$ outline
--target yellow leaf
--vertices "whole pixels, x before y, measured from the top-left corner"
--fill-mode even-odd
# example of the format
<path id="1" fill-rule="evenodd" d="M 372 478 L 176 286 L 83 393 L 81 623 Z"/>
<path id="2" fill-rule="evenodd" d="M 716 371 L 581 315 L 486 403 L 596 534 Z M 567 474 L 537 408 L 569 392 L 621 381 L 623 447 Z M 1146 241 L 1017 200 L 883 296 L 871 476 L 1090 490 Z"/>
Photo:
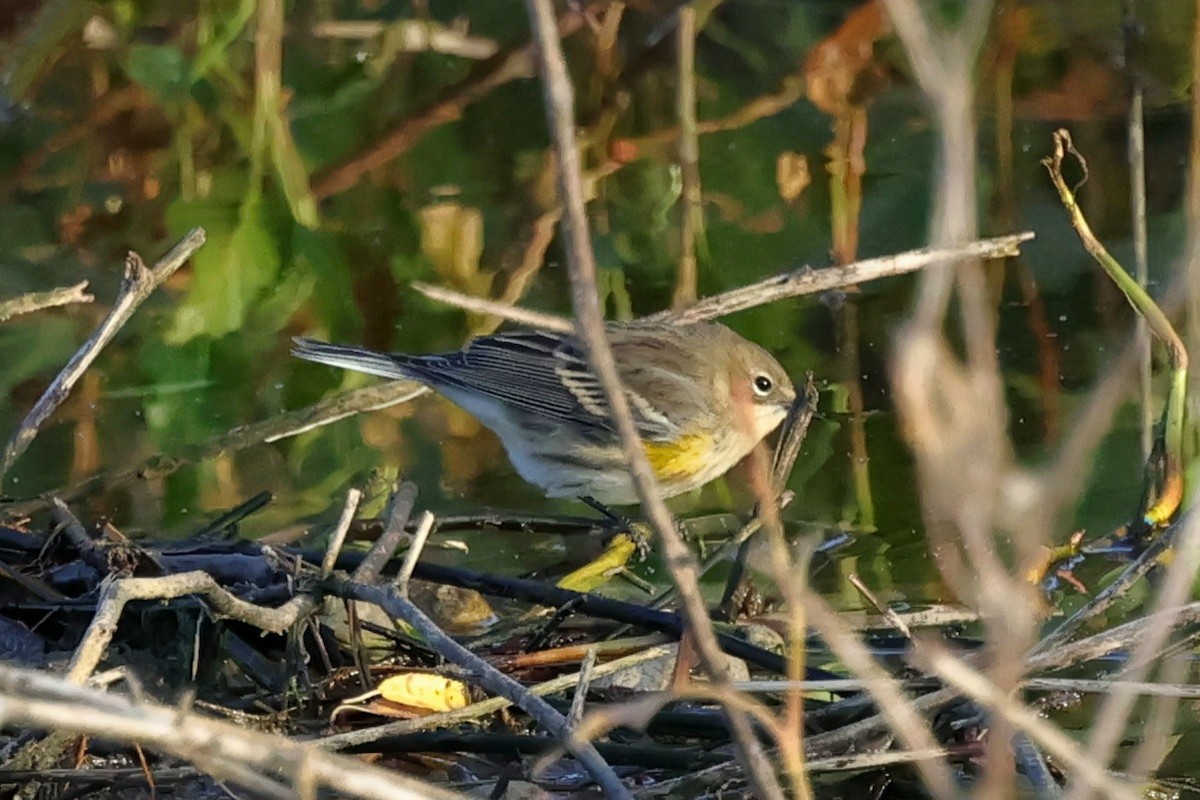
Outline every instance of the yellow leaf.
<path id="1" fill-rule="evenodd" d="M 421 209 L 421 248 L 424 255 L 433 263 L 442 279 L 452 286 L 462 291 L 479 291 L 487 288 L 491 277 L 480 275 L 480 260 L 483 250 L 484 230 L 482 213 L 478 209 L 451 202 L 440 202 Z"/>
<path id="2" fill-rule="evenodd" d="M 610 541 L 606 549 L 598 558 L 563 577 L 557 582 L 558 587 L 580 592 L 588 592 L 606 582 L 609 577 L 624 567 L 633 556 L 637 548 L 633 539 L 625 533 L 615 535 Z"/>
<path id="3" fill-rule="evenodd" d="M 392 702 L 439 712 L 452 710 L 464 707 L 470 703 L 468 687 L 462 682 L 434 674 L 424 673 L 405 673 L 389 677 L 379 684 L 378 691 L 383 698 Z"/>

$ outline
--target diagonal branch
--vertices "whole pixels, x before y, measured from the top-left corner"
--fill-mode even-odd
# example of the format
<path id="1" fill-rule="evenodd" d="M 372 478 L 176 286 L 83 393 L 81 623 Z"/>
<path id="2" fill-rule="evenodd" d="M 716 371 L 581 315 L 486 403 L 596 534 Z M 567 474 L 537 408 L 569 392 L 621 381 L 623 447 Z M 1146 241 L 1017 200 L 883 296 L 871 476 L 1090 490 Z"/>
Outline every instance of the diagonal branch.
<path id="1" fill-rule="evenodd" d="M 562 223 L 578 334 L 587 347 L 589 361 L 604 390 L 643 509 L 662 542 L 666 564 L 680 590 L 683 613 L 694 636 L 697 651 L 704 669 L 715 683 L 728 683 L 723 660 L 698 584 L 699 566 L 676 528 L 673 519 L 662 498 L 631 414 L 610 346 L 604 332 L 603 316 L 596 288 L 596 265 L 587 227 L 581 171 L 574 119 L 574 95 L 558 35 L 550 0 L 527 0 L 542 79 L 548 125 L 559 162 L 558 186 L 564 211 Z M 753 786 L 761 797 L 782 800 L 782 791 L 744 712 L 727 708 L 733 732 Z"/>
<path id="2" fill-rule="evenodd" d="M 0 463 L 0 480 L 8 472 L 12 465 L 25 451 L 36 436 L 40 428 L 66 398 L 75 384 L 148 296 L 190 258 L 205 241 L 204 229 L 195 228 L 152 268 L 147 268 L 137 253 L 130 253 L 126 261 L 126 270 L 117 301 L 110 312 L 93 334 L 56 377 L 27 415 L 5 447 Z"/>

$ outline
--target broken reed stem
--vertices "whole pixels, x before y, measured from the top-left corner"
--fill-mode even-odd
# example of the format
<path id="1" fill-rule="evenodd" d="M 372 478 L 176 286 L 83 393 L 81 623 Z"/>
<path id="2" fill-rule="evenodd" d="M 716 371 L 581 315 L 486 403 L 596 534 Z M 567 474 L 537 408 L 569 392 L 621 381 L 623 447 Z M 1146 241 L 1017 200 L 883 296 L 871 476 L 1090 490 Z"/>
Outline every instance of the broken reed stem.
<path id="1" fill-rule="evenodd" d="M 591 369 L 601 383 L 642 508 L 662 543 L 667 568 L 680 591 L 683 613 L 695 640 L 696 649 L 706 673 L 718 684 L 728 684 L 722 656 L 698 583 L 698 567 L 663 500 L 636 429 L 604 328 L 604 319 L 597 292 L 595 260 L 588 231 L 574 116 L 574 96 L 550 0 L 526 0 L 542 82 L 548 127 L 559 165 L 558 190 L 563 207 L 562 230 L 579 337 L 585 344 Z M 744 712 L 727 708 L 731 729 L 752 786 L 767 800 L 783 800 L 783 792 Z"/>
<path id="2" fill-rule="evenodd" d="M 400 569 L 393 583 L 399 595 L 404 598 L 408 598 L 410 579 L 426 543 L 428 537 L 434 526 L 435 518 L 433 514 L 427 510 L 420 516 L 417 527 Z"/>
<path id="3" fill-rule="evenodd" d="M 592 674 L 595 667 L 598 654 L 598 648 L 589 646 L 579 669 L 579 680 L 575 688 L 570 709 L 567 717 L 569 725 L 576 727 L 583 717 L 586 704 L 587 694 L 591 684 Z"/>
<path id="4" fill-rule="evenodd" d="M 94 302 L 94 296 L 85 292 L 89 282 L 85 280 L 72 286 L 62 287 L 47 291 L 30 293 L 0 303 L 0 322 L 4 322 L 14 317 L 46 309 L 70 304 L 89 303 Z"/>
<path id="5" fill-rule="evenodd" d="M 676 105 L 679 128 L 677 154 L 682 180 L 680 242 L 681 250 L 672 300 L 672 309 L 682 310 L 695 303 L 698 293 L 697 239 L 704 233 L 704 223 L 699 165 L 699 140 L 697 126 L 695 63 L 696 59 L 697 10 L 689 4 L 677 10 L 676 47 Z"/>
<path id="6" fill-rule="evenodd" d="M 1129 107 L 1127 117 L 1127 156 L 1129 168 L 1131 225 L 1133 237 L 1135 268 L 1135 279 L 1140 286 L 1147 287 L 1149 279 L 1148 253 L 1144 110 L 1144 89 L 1138 71 L 1134 66 L 1137 62 L 1136 50 L 1139 24 L 1134 0 L 1123 0 L 1123 66 L 1129 82 Z M 1153 409 L 1151 342 L 1145 319 L 1138 318 L 1135 335 L 1140 343 L 1139 393 L 1142 455 L 1146 461 L 1152 456 L 1155 416 Z"/>
<path id="7" fill-rule="evenodd" d="M 360 502 L 363 496 L 362 492 L 356 488 L 351 488 L 347 493 L 343 508 L 332 534 L 323 560 L 320 569 L 321 578 L 327 577 L 333 570 L 341 551 Z"/>
<path id="8" fill-rule="evenodd" d="M 92 335 L 63 368 L 23 420 L 7 444 L 0 460 L 0 481 L 6 475 L 16 460 L 27 449 L 45 422 L 68 396 L 75 383 L 80 379 L 106 345 L 111 341 L 149 295 L 187 261 L 205 241 L 205 231 L 197 227 L 188 234 L 152 268 L 148 269 L 139 255 L 131 252 L 126 260 L 125 274 L 117 300 L 112 309 Z"/>

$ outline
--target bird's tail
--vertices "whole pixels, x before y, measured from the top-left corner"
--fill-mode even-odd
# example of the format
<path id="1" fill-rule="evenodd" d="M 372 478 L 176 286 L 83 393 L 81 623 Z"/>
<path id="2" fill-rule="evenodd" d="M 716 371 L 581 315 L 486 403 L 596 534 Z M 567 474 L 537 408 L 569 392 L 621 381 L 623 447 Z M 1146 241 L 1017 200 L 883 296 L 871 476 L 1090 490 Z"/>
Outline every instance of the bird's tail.
<path id="1" fill-rule="evenodd" d="M 392 379 L 404 378 L 411 379 L 418 378 L 405 366 L 403 358 L 354 346 L 333 344 L 295 336 L 292 355 L 313 362 L 357 371 Z"/>

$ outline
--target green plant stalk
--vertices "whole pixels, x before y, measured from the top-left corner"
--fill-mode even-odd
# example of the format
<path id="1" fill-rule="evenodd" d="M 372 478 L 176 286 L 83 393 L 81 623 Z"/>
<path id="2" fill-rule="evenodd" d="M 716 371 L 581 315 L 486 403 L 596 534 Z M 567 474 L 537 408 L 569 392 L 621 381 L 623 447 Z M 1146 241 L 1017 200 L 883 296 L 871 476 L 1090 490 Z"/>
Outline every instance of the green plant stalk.
<path id="1" fill-rule="evenodd" d="M 1062 164 L 1065 152 L 1074 155 L 1087 175 L 1087 163 L 1074 147 L 1068 131 L 1061 129 L 1054 133 L 1054 156 L 1043 160 L 1055 187 L 1085 248 L 1122 291 L 1131 305 L 1143 318 L 1152 333 L 1165 343 L 1171 364 L 1170 386 L 1164 412 L 1164 441 L 1167 464 L 1166 486 L 1171 487 L 1182 471 L 1184 418 L 1189 358 L 1184 343 L 1161 308 L 1150 295 L 1121 265 L 1107 250 L 1095 235 L 1077 203 L 1074 190 L 1067 185 L 1062 173 Z M 1170 510 L 1160 507 L 1162 501 L 1171 499 L 1169 492 L 1164 492 L 1155 506 L 1147 510 L 1145 522 L 1158 524 L 1170 518 L 1178 506 L 1178 496 Z"/>

